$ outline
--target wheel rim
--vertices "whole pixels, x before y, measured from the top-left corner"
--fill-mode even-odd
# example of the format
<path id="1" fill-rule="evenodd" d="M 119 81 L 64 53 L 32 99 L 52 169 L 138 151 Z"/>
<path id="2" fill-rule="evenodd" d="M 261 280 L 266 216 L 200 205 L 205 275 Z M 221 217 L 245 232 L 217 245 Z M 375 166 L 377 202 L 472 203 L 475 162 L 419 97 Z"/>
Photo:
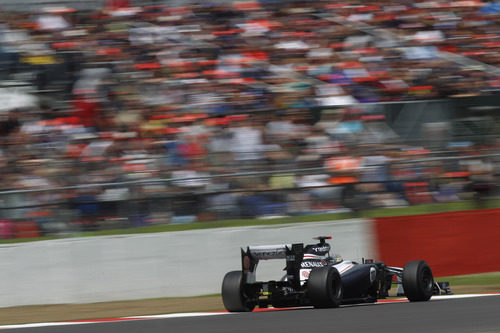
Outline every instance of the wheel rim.
<path id="1" fill-rule="evenodd" d="M 427 291 L 432 290 L 433 286 L 433 278 L 432 274 L 430 270 L 426 268 L 422 272 L 421 280 L 425 290 Z"/>
<path id="2" fill-rule="evenodd" d="M 332 280 L 332 286 L 331 284 L 332 290 L 332 295 L 334 299 L 340 299 L 342 295 L 342 289 L 340 286 L 340 280 L 334 277 Z"/>

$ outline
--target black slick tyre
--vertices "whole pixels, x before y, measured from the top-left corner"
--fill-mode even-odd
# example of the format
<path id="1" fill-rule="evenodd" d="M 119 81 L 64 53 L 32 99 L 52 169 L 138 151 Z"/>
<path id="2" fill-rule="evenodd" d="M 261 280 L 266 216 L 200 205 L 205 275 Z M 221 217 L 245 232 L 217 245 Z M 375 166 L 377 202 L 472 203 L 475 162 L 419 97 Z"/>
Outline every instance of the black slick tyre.
<path id="1" fill-rule="evenodd" d="M 337 307 L 341 304 L 343 293 L 343 288 L 340 275 L 336 268 L 330 266 L 321 267 L 312 269 L 307 284 L 308 297 L 312 305 L 316 308 L 333 308 Z"/>
<path id="2" fill-rule="evenodd" d="M 242 271 L 231 271 L 226 274 L 223 280 L 222 287 L 222 297 L 223 303 L 226 309 L 230 312 L 250 312 L 254 309 L 255 305 L 250 302 L 244 291 L 243 275 Z"/>
<path id="3" fill-rule="evenodd" d="M 428 264 L 422 260 L 415 261 L 412 261 L 407 263 L 404 268 L 402 282 L 405 296 L 412 302 L 427 301 L 430 299 L 433 293 L 434 281 L 432 272 Z"/>

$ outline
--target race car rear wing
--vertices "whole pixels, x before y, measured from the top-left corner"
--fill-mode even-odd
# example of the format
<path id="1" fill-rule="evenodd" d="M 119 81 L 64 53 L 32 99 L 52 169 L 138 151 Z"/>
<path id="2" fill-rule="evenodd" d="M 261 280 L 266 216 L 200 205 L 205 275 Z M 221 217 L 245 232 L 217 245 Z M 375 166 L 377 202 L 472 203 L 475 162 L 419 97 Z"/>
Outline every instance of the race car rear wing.
<path id="1" fill-rule="evenodd" d="M 300 269 L 304 254 L 304 243 L 298 243 L 296 244 L 264 245 L 265 246 L 250 246 L 245 250 L 241 248 L 242 264 L 242 270 L 245 275 L 246 281 L 249 282 L 254 278 L 257 266 L 260 260 L 278 259 L 286 259 L 286 264 L 287 280 L 298 288 L 300 285 Z"/>
<path id="2" fill-rule="evenodd" d="M 293 246 L 290 244 L 283 244 L 279 245 L 272 245 L 254 246 L 250 246 L 247 248 L 253 258 L 260 260 L 275 259 L 286 259 L 286 254 L 287 248 L 291 248 Z"/>

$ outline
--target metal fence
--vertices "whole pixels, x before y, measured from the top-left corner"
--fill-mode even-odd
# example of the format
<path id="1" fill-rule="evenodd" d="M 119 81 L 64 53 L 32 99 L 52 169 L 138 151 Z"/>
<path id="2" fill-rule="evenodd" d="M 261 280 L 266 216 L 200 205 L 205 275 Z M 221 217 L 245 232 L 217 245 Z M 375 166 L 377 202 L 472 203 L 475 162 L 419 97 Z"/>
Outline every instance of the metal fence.
<path id="1" fill-rule="evenodd" d="M 0 238 L 26 237 L 87 231 L 137 227 L 158 224 L 171 224 L 230 219 L 304 215 L 340 212 L 358 212 L 365 209 L 449 202 L 498 196 L 497 172 L 493 170 L 488 181 L 476 180 L 469 174 L 461 172 L 445 172 L 447 164 L 468 159 L 489 160 L 498 169 L 500 154 L 465 157 L 454 156 L 407 160 L 385 165 L 373 165 L 356 171 L 359 176 L 369 174 L 376 168 L 407 170 L 419 170 L 411 176 L 393 174 L 387 179 L 360 179 L 356 182 L 331 182 L 340 176 L 324 168 L 314 168 L 225 174 L 203 177 L 140 180 L 116 183 L 101 183 L 36 190 L 13 190 L 0 192 Z M 325 180 L 324 184 L 298 183 L 299 179 L 305 176 Z M 436 167 L 436 162 L 440 163 L 441 172 L 431 170 Z"/>
<path id="2" fill-rule="evenodd" d="M 3 11 L 22 12 L 34 12 L 42 10 L 46 8 L 63 7 L 70 7 L 78 10 L 87 11 L 93 11 L 105 8 L 114 2 L 111 0 L 25 0 L 21 1 L 15 0 L 0 0 L 0 7 Z M 147 6 L 161 5 L 178 6 L 196 3 L 194 0 L 131 0 L 127 2 L 132 6 L 140 7 Z M 212 0 L 211 3 L 231 3 L 233 0 Z"/>
<path id="3" fill-rule="evenodd" d="M 91 10 L 102 9 L 105 5 L 107 1 L 103 0 L 25 0 L 21 1 L 13 0 L 0 0 L 0 7 L 2 11 L 25 12 L 34 12 L 39 11 L 45 8 L 60 7 L 70 7 L 74 8 L 78 10 Z"/>

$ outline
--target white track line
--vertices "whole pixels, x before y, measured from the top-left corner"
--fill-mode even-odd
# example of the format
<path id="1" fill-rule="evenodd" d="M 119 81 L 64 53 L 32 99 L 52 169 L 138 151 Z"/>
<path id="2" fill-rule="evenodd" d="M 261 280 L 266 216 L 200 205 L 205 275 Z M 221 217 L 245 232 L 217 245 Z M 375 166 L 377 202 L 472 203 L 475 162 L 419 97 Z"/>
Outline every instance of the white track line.
<path id="1" fill-rule="evenodd" d="M 73 321 L 56 322 L 34 323 L 23 324 L 3 325 L 0 326 L 0 330 L 10 329 L 25 328 L 49 327 L 54 326 L 67 326 L 89 324 L 95 324 L 115 322 L 143 320 L 160 319 L 176 318 L 191 317 L 212 316 L 230 314 L 227 312 L 198 312 L 196 313 L 185 313 L 163 314 L 158 315 L 138 316 L 123 317 L 91 320 Z"/>
<path id="2" fill-rule="evenodd" d="M 225 312 L 194 312 L 192 313 L 182 313 L 166 314 L 142 316 L 134 316 L 102 319 L 90 320 L 75 321 L 55 322 L 35 323 L 8 325 L 0 325 L 0 330 L 24 328 L 36 328 L 40 327 L 63 326 L 106 323 L 112 322 L 141 320 L 162 319 L 176 318 L 193 317 L 209 316 L 226 315 L 231 313 Z M 472 294 L 454 295 L 432 296 L 431 301 L 480 297 L 489 296 L 500 296 L 500 293 L 489 293 L 487 294 Z M 405 298 L 399 298 L 401 299 L 387 300 L 376 304 L 388 304 L 400 302 L 404 302 Z"/>
<path id="3" fill-rule="evenodd" d="M 470 298 L 488 296 L 500 296 L 500 293 L 489 293 L 487 294 L 471 294 L 451 295 L 446 295 L 434 296 L 430 299 L 433 300 L 442 300 L 453 299 Z"/>
<path id="4" fill-rule="evenodd" d="M 196 312 L 194 313 L 184 313 L 164 314 L 156 315 L 136 316 L 124 317 L 120 319 L 154 319 L 175 318 L 191 317 L 206 316 L 211 316 L 228 314 L 228 312 Z"/>

